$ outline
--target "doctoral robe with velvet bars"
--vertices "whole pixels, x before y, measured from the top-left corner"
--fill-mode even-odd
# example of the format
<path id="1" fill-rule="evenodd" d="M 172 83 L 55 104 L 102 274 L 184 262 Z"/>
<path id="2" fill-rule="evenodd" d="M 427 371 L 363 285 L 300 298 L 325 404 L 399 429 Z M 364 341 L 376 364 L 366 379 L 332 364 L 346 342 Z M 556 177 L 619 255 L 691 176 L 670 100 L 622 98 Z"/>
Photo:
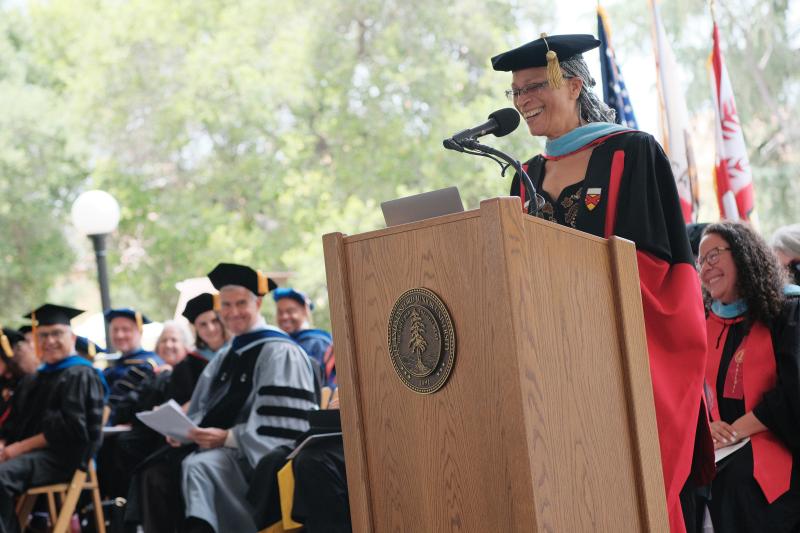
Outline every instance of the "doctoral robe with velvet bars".
<path id="1" fill-rule="evenodd" d="M 248 480 L 255 466 L 263 456 L 277 446 L 290 444 L 308 428 L 307 411 L 317 408 L 314 398 L 314 380 L 310 363 L 305 352 L 290 338 L 275 328 L 267 327 L 235 337 L 229 353 L 210 361 L 193 395 L 189 416 L 202 427 L 228 428 L 234 438 L 222 448 L 194 451 L 182 461 L 182 491 L 186 508 L 186 516 L 204 519 L 217 531 L 255 532 L 254 512 L 246 498 L 249 485 Z"/>

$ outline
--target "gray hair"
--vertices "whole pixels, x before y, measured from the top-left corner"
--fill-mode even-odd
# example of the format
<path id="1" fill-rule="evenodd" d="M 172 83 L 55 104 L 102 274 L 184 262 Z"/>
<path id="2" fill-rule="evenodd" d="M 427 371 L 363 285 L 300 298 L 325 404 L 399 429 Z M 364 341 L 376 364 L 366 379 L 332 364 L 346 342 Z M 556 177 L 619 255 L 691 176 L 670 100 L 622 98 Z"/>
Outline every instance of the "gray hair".
<path id="1" fill-rule="evenodd" d="M 575 77 L 580 78 L 583 82 L 581 90 L 577 101 L 580 119 L 582 124 L 596 122 L 604 122 L 615 123 L 616 111 L 611 108 L 595 95 L 591 89 L 596 85 L 596 81 L 592 77 L 589 71 L 587 63 L 580 54 L 560 63 L 561 69 L 564 74 L 565 78 Z"/>
<path id="2" fill-rule="evenodd" d="M 771 241 L 771 246 L 776 249 L 779 249 L 794 257 L 800 257 L 800 223 L 781 227 L 773 234 Z"/>
<path id="3" fill-rule="evenodd" d="M 168 320 L 163 323 L 163 327 L 155 346 L 158 347 L 167 329 L 172 328 L 178 332 L 179 337 L 188 351 L 192 351 L 195 347 L 195 342 L 192 334 L 188 327 L 184 322 L 176 320 Z"/>

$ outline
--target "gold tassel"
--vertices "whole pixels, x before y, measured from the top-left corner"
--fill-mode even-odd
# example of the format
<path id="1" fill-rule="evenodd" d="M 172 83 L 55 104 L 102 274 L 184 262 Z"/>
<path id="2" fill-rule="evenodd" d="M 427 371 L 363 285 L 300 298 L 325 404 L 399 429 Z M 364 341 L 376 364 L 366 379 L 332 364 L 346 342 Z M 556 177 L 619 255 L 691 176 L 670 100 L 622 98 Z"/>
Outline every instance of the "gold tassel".
<path id="1" fill-rule="evenodd" d="M 32 329 L 31 331 L 33 342 L 34 353 L 37 358 L 41 360 L 41 355 L 39 349 L 37 334 L 38 322 L 34 311 L 31 315 L 31 323 Z"/>
<path id="2" fill-rule="evenodd" d="M 259 270 L 257 270 L 258 286 L 257 288 L 259 297 L 268 293 L 268 281 L 266 276 Z"/>
<path id="3" fill-rule="evenodd" d="M 553 89 L 560 89 L 563 85 L 563 75 L 557 55 L 555 51 L 549 49 L 549 45 L 546 39 L 546 33 L 542 33 L 540 37 L 543 39 L 548 50 L 546 54 L 547 66 L 547 78 L 549 86 Z"/>
<path id="4" fill-rule="evenodd" d="M 221 308 L 220 295 L 216 293 L 212 295 L 212 299 L 213 305 L 212 303 L 213 309 L 218 312 Z"/>
<path id="5" fill-rule="evenodd" d="M 88 345 L 87 350 L 89 358 L 92 360 L 94 359 L 97 353 L 96 349 L 96 345 L 91 341 L 88 341 Z"/>
<path id="6" fill-rule="evenodd" d="M 135 315 L 135 319 L 139 332 L 142 333 L 143 331 L 143 321 L 142 314 L 136 310 Z"/>
<path id="7" fill-rule="evenodd" d="M 2 327 L 0 327 L 0 346 L 8 358 L 13 358 L 13 350 L 11 346 L 8 338 L 2 331 Z"/>

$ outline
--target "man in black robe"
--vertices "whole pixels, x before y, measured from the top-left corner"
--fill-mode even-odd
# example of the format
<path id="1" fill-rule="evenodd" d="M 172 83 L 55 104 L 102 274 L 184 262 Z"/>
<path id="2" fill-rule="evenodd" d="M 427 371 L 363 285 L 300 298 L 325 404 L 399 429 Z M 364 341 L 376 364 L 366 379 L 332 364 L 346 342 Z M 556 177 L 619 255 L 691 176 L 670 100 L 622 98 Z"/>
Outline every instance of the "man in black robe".
<path id="1" fill-rule="evenodd" d="M 35 330 L 35 337 L 44 363 L 35 379 L 21 391 L 15 401 L 19 408 L 3 427 L 0 439 L 0 533 L 17 532 L 19 528 L 14 510 L 15 498 L 31 487 L 69 481 L 77 468 L 85 469 L 89 460 L 97 450 L 101 441 L 102 412 L 105 392 L 102 378 L 89 362 L 75 353 L 75 336 L 70 327 L 70 320 L 83 311 L 66 307 L 46 304 L 30 314 Z"/>

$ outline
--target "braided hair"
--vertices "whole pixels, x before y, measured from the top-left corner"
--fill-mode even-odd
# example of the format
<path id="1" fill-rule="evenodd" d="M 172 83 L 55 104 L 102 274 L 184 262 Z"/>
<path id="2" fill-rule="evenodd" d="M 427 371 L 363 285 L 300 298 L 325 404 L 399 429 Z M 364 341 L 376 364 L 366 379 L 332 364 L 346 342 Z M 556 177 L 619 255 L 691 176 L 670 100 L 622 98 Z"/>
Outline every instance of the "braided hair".
<path id="1" fill-rule="evenodd" d="M 578 97 L 578 106 L 581 123 L 604 122 L 615 123 L 616 111 L 607 106 L 591 89 L 596 85 L 596 81 L 592 77 L 589 71 L 588 66 L 582 55 L 578 55 L 560 63 L 561 69 L 564 74 L 565 78 L 575 77 L 580 78 L 583 82 L 580 93 Z"/>

